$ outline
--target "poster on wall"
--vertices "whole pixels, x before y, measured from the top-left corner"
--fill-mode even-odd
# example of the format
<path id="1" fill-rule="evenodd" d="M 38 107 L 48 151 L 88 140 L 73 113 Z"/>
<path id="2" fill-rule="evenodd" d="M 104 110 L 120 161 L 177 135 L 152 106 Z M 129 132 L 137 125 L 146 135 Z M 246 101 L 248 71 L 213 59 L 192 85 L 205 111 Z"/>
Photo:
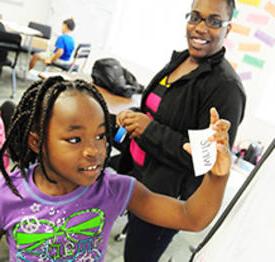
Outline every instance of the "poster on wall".
<path id="1" fill-rule="evenodd" d="M 243 82 L 244 81 L 252 80 L 258 77 L 265 68 L 266 61 L 270 59 L 270 56 L 273 52 L 275 57 L 275 3 L 270 0 L 237 0 L 237 9 L 234 14 L 231 33 L 229 35 L 226 41 L 227 52 L 227 56 L 233 66 L 239 74 Z"/>
<path id="2" fill-rule="evenodd" d="M 275 107 L 274 69 L 275 51 L 275 0 L 236 0 L 237 8 L 234 13 L 232 24 L 232 29 L 225 43 L 227 50 L 226 56 L 241 78 L 247 94 L 248 102 L 247 109 L 251 114 L 245 118 L 255 117 L 271 128 L 275 127 L 275 122 L 273 114 Z"/>

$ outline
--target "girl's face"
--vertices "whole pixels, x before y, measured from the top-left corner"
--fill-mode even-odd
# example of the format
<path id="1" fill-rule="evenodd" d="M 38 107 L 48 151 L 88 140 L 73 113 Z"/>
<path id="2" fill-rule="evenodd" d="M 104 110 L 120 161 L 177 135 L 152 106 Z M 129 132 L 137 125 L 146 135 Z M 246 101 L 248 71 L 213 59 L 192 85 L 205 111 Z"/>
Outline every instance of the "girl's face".
<path id="1" fill-rule="evenodd" d="M 58 97 L 53 108 L 52 116 L 49 123 L 47 147 L 47 154 L 44 158 L 44 162 L 47 173 L 49 177 L 57 182 L 57 187 L 62 188 L 67 192 L 74 190 L 78 186 L 88 186 L 94 184 L 101 173 L 106 156 L 106 135 L 105 122 L 103 110 L 97 101 L 93 98 L 85 93 L 81 93 L 77 91 L 70 91 L 62 94 Z"/>

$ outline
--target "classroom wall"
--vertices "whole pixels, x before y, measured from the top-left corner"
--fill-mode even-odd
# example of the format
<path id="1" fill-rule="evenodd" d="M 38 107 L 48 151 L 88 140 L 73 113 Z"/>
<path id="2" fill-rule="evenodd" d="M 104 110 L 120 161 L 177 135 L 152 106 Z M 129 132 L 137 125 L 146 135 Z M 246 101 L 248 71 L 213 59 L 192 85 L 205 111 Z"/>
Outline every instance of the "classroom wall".
<path id="1" fill-rule="evenodd" d="M 274 75 L 275 45 L 275 16 L 274 12 L 275 2 L 268 0 L 236 0 L 237 9 L 233 21 L 234 25 L 226 41 L 227 52 L 226 56 L 235 68 L 241 78 L 247 94 L 247 101 L 245 117 L 239 129 L 235 144 L 242 144 L 254 141 L 261 141 L 265 147 L 273 140 L 275 132 L 275 122 L 274 118 L 275 106 L 275 79 Z M 186 48 L 185 30 L 186 24 L 184 16 L 190 9 L 193 0 L 184 1 L 178 0 L 169 1 L 147 0 L 133 1 L 119 0 L 110 35 L 106 44 L 107 49 L 115 54 L 142 66 L 148 77 L 146 81 L 150 79 L 168 60 L 172 50 L 181 50 Z"/>
<path id="2" fill-rule="evenodd" d="M 60 34 L 60 30 L 62 21 L 72 16 L 75 20 L 76 24 L 75 32 L 73 33 L 75 37 L 77 42 L 91 42 L 94 49 L 103 49 L 111 27 L 110 26 L 112 23 L 112 18 L 116 4 L 117 0 L 106 0 L 102 1 L 98 0 L 49 0 L 50 9 L 49 16 L 55 32 L 56 34 Z"/>
<path id="3" fill-rule="evenodd" d="M 164 0 L 141 0 L 137 1 L 119 0 L 38 0 L 0 0 L 0 11 L 6 19 L 25 24 L 30 20 L 34 20 L 50 24 L 53 28 L 53 37 L 57 36 L 60 32 L 62 20 L 73 16 L 77 25 L 74 35 L 78 42 L 92 42 L 92 51 L 90 63 L 85 71 L 90 74 L 93 62 L 99 58 L 111 56 L 116 58 L 135 75 L 140 82 L 146 85 L 154 74 L 168 61 L 172 50 L 181 50 L 186 48 L 185 29 L 186 23 L 183 15 L 190 10 L 192 0 L 183 1 L 179 0 L 168 1 Z M 273 65 L 275 58 L 274 46 L 275 24 L 275 4 L 274 0 L 236 0 L 238 10 L 235 15 L 234 21 L 237 25 L 229 35 L 226 43 L 227 51 L 226 55 L 241 76 L 247 93 L 247 106 L 245 119 L 240 127 L 236 142 L 259 140 L 266 145 L 274 138 L 275 124 L 271 119 L 275 119 L 271 112 L 275 112 L 274 77 L 274 70 Z M 268 44 L 261 39 L 256 37 L 257 30 L 267 34 L 271 40 Z M 255 58 L 259 62 L 256 66 L 251 63 L 244 62 L 244 56 Z M 242 51 L 240 45 L 244 44 Z M 246 44 L 252 44 L 252 47 Z"/>
<path id="4" fill-rule="evenodd" d="M 23 25 L 27 25 L 29 21 L 34 21 L 43 23 L 47 23 L 49 15 L 48 14 L 49 8 L 49 4 L 50 4 L 49 0 L 0 0 L 0 12 L 5 20 L 12 21 L 16 22 Z"/>
<path id="5" fill-rule="evenodd" d="M 226 41 L 227 53 L 227 57 L 234 67 L 241 78 L 247 94 L 247 103 L 245 119 L 240 127 L 236 143 L 242 143 L 252 141 L 261 141 L 266 146 L 270 143 L 275 136 L 275 120 L 274 116 L 275 108 L 275 79 L 274 75 L 275 45 L 275 2 L 268 0 L 236 0 L 237 8 L 233 20 L 233 26 L 229 35 Z"/>

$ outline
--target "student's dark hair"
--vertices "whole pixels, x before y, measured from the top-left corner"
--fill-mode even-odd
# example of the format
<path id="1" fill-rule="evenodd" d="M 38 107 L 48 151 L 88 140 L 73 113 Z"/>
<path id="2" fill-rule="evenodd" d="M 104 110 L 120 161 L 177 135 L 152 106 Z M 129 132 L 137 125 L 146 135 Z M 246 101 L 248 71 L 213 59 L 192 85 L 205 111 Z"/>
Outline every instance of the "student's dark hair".
<path id="1" fill-rule="evenodd" d="M 55 183 L 55 181 L 50 180 L 45 170 L 42 155 L 42 148 L 47 138 L 47 131 L 53 108 L 55 102 L 61 93 L 68 91 L 72 91 L 76 90 L 80 92 L 85 92 L 96 100 L 100 105 L 104 113 L 106 130 L 107 148 L 107 156 L 104 164 L 104 168 L 110 155 L 112 142 L 111 135 L 111 124 L 110 117 L 106 103 L 101 95 L 93 85 L 83 80 L 67 81 L 60 76 L 50 78 L 44 81 L 39 81 L 32 84 L 24 93 L 16 109 L 12 118 L 6 140 L 0 151 L 0 172 L 2 172 L 7 184 L 14 194 L 20 197 L 21 196 L 4 167 L 3 160 L 4 151 L 8 150 L 11 158 L 16 165 L 21 171 L 22 176 L 27 180 L 27 175 L 26 171 L 30 165 L 36 162 L 39 162 L 44 175 L 50 182 Z M 39 136 L 39 142 L 38 146 L 39 150 L 38 154 L 34 153 L 28 146 L 28 137 L 31 131 L 37 132 Z M 101 179 L 104 173 L 102 173 L 99 179 Z"/>
<path id="2" fill-rule="evenodd" d="M 73 19 L 71 18 L 67 19 L 62 22 L 67 25 L 68 29 L 72 31 L 75 29 L 75 23 Z"/>

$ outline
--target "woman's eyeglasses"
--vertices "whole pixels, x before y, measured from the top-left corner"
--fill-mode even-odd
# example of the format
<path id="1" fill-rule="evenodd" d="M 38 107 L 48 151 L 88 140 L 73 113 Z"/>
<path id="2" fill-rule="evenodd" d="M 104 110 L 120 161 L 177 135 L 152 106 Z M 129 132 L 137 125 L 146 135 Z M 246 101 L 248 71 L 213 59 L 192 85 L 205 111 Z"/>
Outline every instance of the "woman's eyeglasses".
<path id="1" fill-rule="evenodd" d="M 190 12 L 185 15 L 185 19 L 186 18 L 188 23 L 193 25 L 197 25 L 202 21 L 204 21 L 207 26 L 207 27 L 217 29 L 224 27 L 225 27 L 231 22 L 229 21 L 224 21 L 211 15 L 205 18 L 203 18 L 196 12 Z"/>

